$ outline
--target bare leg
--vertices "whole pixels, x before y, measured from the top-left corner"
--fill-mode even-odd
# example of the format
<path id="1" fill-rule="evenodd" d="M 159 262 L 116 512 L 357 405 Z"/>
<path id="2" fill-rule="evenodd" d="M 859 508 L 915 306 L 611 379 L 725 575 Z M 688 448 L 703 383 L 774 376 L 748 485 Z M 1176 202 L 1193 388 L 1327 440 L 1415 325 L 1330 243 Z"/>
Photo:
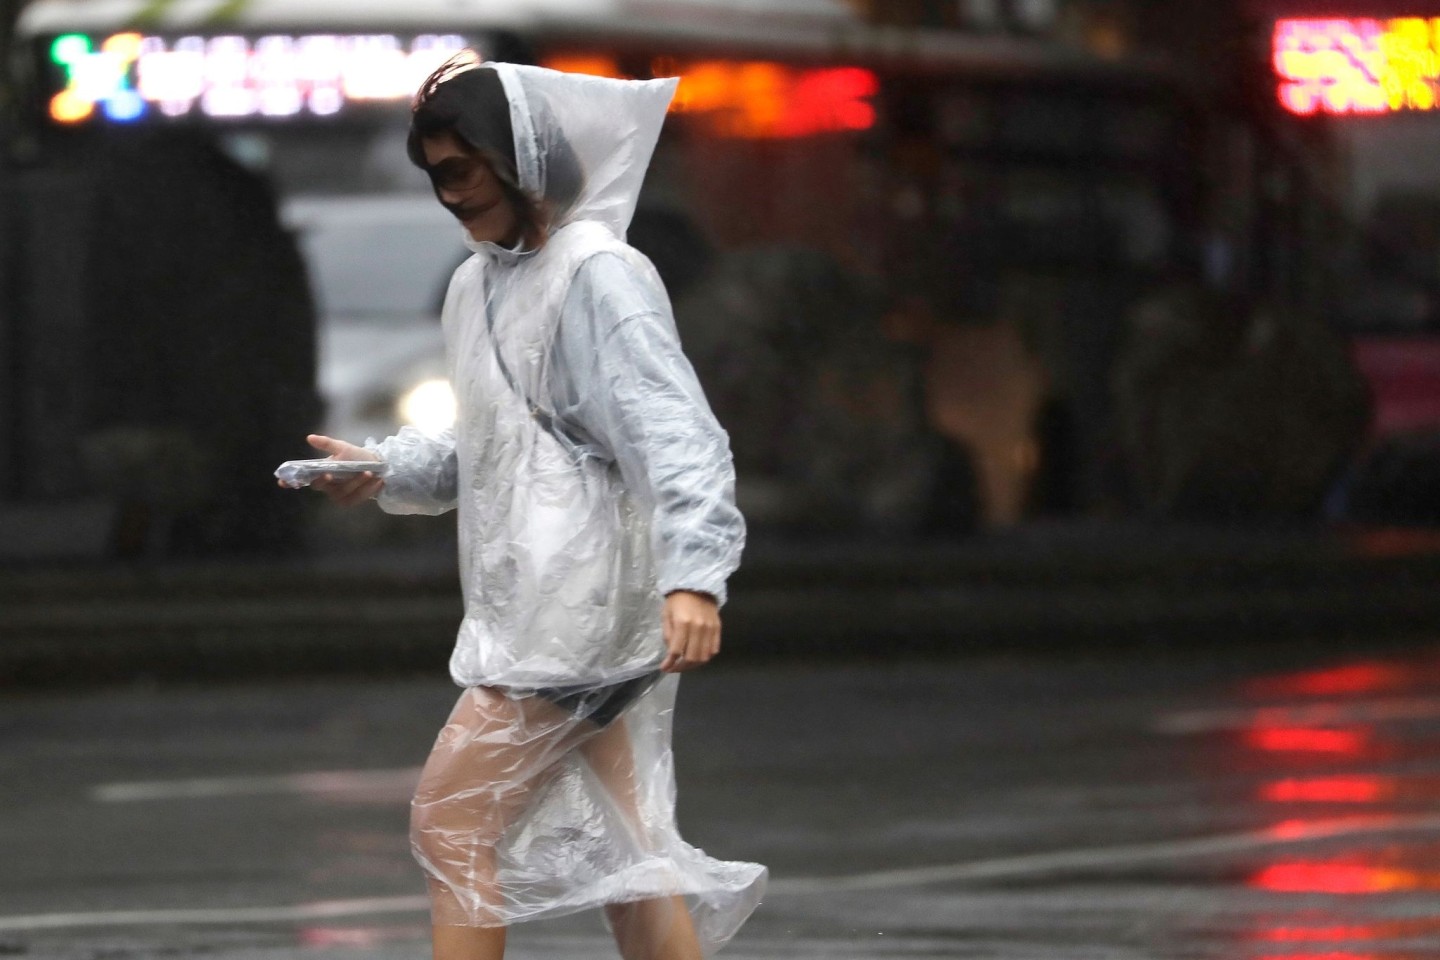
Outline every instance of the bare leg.
<path id="1" fill-rule="evenodd" d="M 461 697 L 427 760 L 412 806 L 411 841 L 417 859 L 425 870 L 432 905 L 433 953 L 436 960 L 502 960 L 506 937 L 499 892 L 495 887 L 495 845 L 558 768 L 555 763 L 595 728 L 538 698 L 513 700 L 496 690 L 471 687 Z"/>
<path id="2" fill-rule="evenodd" d="M 704 960 L 684 898 L 676 896 L 606 906 L 606 914 L 623 960 Z M 638 840 L 642 840 L 644 827 L 641 816 L 634 757 L 623 717 L 581 745 L 580 751 L 630 825 Z"/>
<path id="3" fill-rule="evenodd" d="M 505 927 L 438 926 L 432 926 L 432 953 L 435 960 L 502 960 L 505 951 L 507 931 Z"/>
<path id="4" fill-rule="evenodd" d="M 624 960 L 703 960 L 703 955 L 684 898 L 677 896 L 607 906 L 606 911 L 617 945 Z"/>

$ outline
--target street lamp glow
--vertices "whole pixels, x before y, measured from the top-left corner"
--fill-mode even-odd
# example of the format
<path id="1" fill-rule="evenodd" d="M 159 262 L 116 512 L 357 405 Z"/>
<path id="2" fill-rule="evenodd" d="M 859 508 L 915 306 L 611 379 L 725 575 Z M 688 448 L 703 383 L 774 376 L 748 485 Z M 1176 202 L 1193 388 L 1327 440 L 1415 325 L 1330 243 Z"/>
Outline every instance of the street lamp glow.
<path id="1" fill-rule="evenodd" d="M 409 391 L 400 401 L 399 410 L 402 421 L 416 427 L 426 433 L 435 433 L 453 426 L 456 418 L 456 400 L 449 383 L 441 379 L 424 381 Z"/>

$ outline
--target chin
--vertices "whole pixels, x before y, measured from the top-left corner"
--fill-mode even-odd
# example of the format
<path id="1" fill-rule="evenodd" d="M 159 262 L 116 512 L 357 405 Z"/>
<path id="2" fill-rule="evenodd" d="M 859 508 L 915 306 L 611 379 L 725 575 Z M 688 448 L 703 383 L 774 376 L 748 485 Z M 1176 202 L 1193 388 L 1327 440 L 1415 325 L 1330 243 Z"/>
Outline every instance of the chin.
<path id="1" fill-rule="evenodd" d="M 505 232 L 482 226 L 477 226 L 472 228 L 467 228 L 467 232 L 473 241 L 480 243 L 493 243 L 505 247 Z"/>

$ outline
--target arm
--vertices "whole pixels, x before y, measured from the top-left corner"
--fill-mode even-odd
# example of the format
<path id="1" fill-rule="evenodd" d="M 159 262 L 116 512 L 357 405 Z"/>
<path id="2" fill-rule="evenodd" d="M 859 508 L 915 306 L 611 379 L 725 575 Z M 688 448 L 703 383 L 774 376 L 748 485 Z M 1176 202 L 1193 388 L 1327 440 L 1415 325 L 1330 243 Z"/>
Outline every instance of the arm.
<path id="1" fill-rule="evenodd" d="M 387 461 L 391 467 L 388 480 L 367 472 L 357 476 L 328 475 L 312 484 L 312 489 L 324 494 L 338 505 L 348 507 L 375 499 L 386 512 L 401 514 L 438 514 L 454 508 L 456 500 L 456 462 L 452 430 L 439 437 L 429 437 L 410 427 L 380 443 L 370 441 L 368 446 L 359 446 L 321 435 L 310 435 L 308 440 L 312 446 L 334 459 L 360 461 Z"/>
<path id="2" fill-rule="evenodd" d="M 563 368 L 557 409 L 562 419 L 581 427 L 616 463 L 630 491 L 653 512 L 652 533 L 660 590 L 666 595 L 665 628 L 671 651 L 665 666 L 674 668 L 682 652 L 687 666 L 705 662 L 719 647 L 718 607 L 726 598 L 725 581 L 738 565 L 745 538 L 745 524 L 734 502 L 734 474 L 727 436 L 711 412 L 693 370 L 681 350 L 665 296 L 656 284 L 616 256 L 600 255 L 583 265 L 571 288 L 563 316 L 557 353 Z"/>
<path id="3" fill-rule="evenodd" d="M 380 442 L 369 441 L 364 449 L 388 463 L 389 471 L 375 498 L 383 511 L 394 514 L 440 514 L 456 508 L 458 495 L 457 464 L 454 430 L 448 429 L 432 436 L 426 434 L 411 426 L 405 426 L 396 434 Z"/>

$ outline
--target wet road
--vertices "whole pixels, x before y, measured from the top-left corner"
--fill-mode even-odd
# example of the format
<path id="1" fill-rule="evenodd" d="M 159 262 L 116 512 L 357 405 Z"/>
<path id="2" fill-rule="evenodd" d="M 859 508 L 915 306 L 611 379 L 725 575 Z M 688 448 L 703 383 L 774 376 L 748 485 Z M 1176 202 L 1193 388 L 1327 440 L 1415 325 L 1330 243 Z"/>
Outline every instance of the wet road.
<path id="1" fill-rule="evenodd" d="M 766 902 L 724 955 L 741 960 L 765 958 L 940 957 L 1045 960 L 1411 960 L 1440 957 L 1440 642 L 1381 653 L 1335 648 L 1263 657 L 1198 651 L 1109 658 L 1015 657 L 928 663 L 714 667 L 683 682 L 677 726 L 681 825 L 689 840 L 720 856 L 768 862 L 774 877 Z M 405 845 L 406 800 L 424 753 L 456 694 L 445 681 L 408 679 L 7 695 L 0 702 L 0 955 L 40 957 L 391 958 L 428 956 L 420 882 Z M 560 959 L 613 956 L 593 914 L 517 930 L 512 956 Z"/>

